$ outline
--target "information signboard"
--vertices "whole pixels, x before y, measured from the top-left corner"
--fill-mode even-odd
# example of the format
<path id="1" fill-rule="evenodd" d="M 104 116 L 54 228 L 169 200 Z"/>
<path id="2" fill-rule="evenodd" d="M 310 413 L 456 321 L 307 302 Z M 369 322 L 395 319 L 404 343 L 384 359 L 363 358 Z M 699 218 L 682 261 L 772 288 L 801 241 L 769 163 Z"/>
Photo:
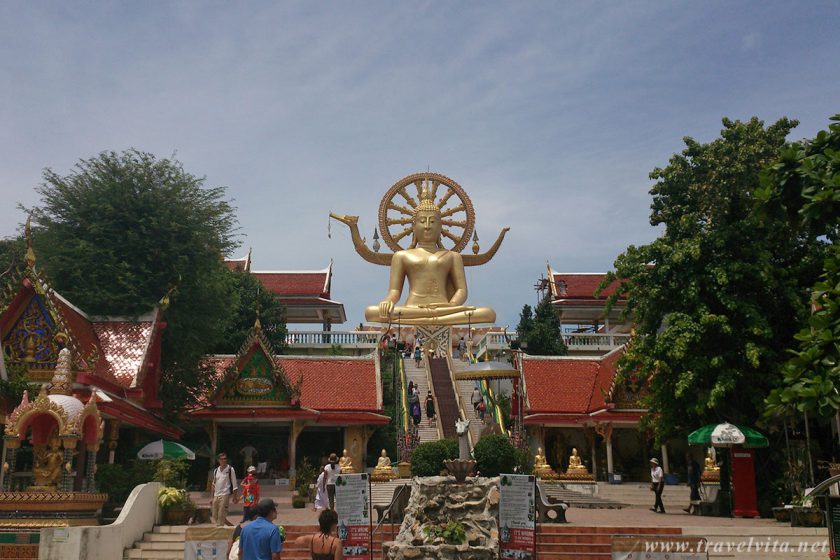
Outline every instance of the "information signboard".
<path id="1" fill-rule="evenodd" d="M 828 507 L 827 518 L 830 543 L 830 549 L 836 551 L 840 545 L 840 497 L 836 496 L 828 496 Z"/>
<path id="2" fill-rule="evenodd" d="M 338 536 L 342 543 L 344 558 L 348 560 L 359 560 L 372 558 L 370 503 L 370 476 L 366 473 L 360 474 L 341 474 L 336 479 L 336 494 L 335 503 L 338 516 Z"/>
<path id="3" fill-rule="evenodd" d="M 186 529 L 184 555 L 185 560 L 226 560 L 228 544 L 232 531 L 230 528 L 222 527 L 190 527 Z"/>
<path id="4" fill-rule="evenodd" d="M 501 474 L 500 479 L 499 528 L 501 558 L 532 559 L 536 557 L 536 513 L 535 509 L 536 481 L 534 476 L 523 475 Z"/>

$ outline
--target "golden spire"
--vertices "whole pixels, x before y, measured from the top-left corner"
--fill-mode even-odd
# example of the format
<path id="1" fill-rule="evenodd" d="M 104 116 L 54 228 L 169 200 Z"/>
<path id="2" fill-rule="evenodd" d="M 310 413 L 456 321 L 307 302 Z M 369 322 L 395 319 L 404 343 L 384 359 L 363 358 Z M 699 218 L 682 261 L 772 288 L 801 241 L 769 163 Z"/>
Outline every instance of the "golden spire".
<path id="1" fill-rule="evenodd" d="M 256 320 L 255 318 L 254 328 L 255 332 L 261 332 L 260 309 L 260 299 L 259 301 L 260 293 L 260 288 L 258 287 L 257 289 L 255 310 L 256 314 Z"/>
<path id="2" fill-rule="evenodd" d="M 26 264 L 30 268 L 34 267 L 36 260 L 35 254 L 33 248 L 32 236 L 31 229 L 31 213 L 27 219 L 25 226 L 25 236 L 27 245 L 27 249 L 25 257 Z"/>

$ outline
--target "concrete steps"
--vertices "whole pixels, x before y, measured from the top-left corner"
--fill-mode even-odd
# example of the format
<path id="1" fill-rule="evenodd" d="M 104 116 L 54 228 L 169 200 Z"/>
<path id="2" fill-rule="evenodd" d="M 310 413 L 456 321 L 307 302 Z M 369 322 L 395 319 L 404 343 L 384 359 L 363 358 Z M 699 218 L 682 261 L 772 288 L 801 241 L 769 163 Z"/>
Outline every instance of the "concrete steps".
<path id="1" fill-rule="evenodd" d="M 647 536 L 666 535 L 680 535 L 680 528 L 632 527 L 592 527 L 568 525 L 556 525 L 540 524 L 537 531 L 536 546 L 538 559 L 549 560 L 586 559 L 606 560 L 611 558 L 611 544 L 613 535 L 643 535 Z"/>
<path id="2" fill-rule="evenodd" d="M 424 365 L 419 368 L 415 366 L 415 360 L 412 358 L 404 360 L 404 364 L 407 382 L 413 382 L 418 388 L 420 400 L 422 418 L 418 428 L 418 434 L 421 442 L 435 441 L 440 439 L 436 422 L 430 426 L 426 416 L 425 403 L 426 398 L 429 388 L 427 373 Z M 436 412 L 438 410 L 436 405 Z"/>

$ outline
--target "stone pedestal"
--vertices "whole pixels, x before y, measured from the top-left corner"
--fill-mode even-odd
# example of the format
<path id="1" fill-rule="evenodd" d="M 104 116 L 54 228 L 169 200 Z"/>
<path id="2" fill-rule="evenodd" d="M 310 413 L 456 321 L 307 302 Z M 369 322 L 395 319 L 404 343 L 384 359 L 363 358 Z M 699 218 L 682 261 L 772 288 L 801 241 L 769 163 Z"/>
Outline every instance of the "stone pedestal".
<path id="1" fill-rule="evenodd" d="M 382 544 L 389 560 L 414 559 L 474 559 L 478 560 L 498 558 L 498 529 L 497 520 L 499 499 L 498 478 L 470 478 L 463 484 L 457 484 L 453 477 L 418 477 L 412 480 L 412 491 L 403 522 L 395 541 Z M 462 543 L 447 542 L 441 537 L 434 535 L 435 529 L 444 527 L 451 522 L 462 524 L 466 537 Z"/>

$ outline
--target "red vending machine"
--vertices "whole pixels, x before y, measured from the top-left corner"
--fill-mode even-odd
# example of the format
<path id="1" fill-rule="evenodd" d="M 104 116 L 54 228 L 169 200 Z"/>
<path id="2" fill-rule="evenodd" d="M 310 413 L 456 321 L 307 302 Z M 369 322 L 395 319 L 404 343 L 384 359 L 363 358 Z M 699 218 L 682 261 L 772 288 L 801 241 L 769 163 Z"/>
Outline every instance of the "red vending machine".
<path id="1" fill-rule="evenodd" d="M 734 498 L 733 515 L 743 517 L 758 517 L 755 478 L 754 449 L 744 449 L 739 446 L 734 446 L 731 451 L 731 460 L 732 471 L 731 482 Z"/>

